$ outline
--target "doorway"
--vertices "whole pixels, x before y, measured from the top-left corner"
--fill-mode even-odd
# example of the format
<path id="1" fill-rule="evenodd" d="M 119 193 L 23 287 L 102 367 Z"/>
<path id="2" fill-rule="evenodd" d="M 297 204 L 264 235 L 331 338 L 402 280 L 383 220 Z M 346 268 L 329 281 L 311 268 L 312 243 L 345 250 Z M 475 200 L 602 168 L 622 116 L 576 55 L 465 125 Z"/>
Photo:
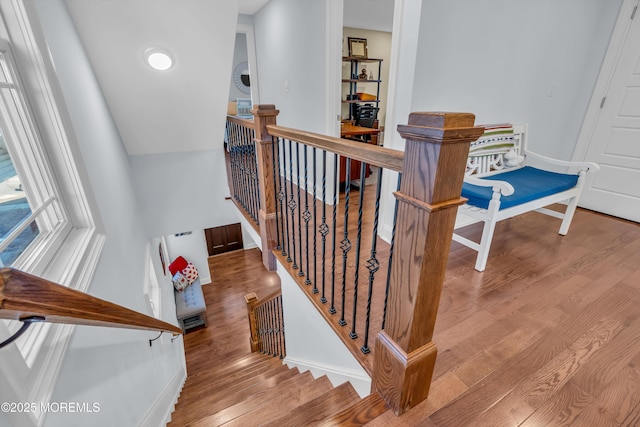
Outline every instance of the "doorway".
<path id="1" fill-rule="evenodd" d="M 640 223 L 640 188 L 637 184 L 640 180 L 640 18 L 638 12 L 639 0 L 624 0 L 618 19 L 597 83 L 573 159 L 597 162 L 600 166 L 600 170 L 593 180 L 588 182 L 581 199 L 580 205 L 589 209 L 630 220 Z"/>
<path id="2" fill-rule="evenodd" d="M 238 223 L 222 226 L 206 229 L 205 230 L 205 235 L 208 253 L 209 256 L 217 255 L 223 253 L 243 249 L 243 242 L 241 224 Z"/>

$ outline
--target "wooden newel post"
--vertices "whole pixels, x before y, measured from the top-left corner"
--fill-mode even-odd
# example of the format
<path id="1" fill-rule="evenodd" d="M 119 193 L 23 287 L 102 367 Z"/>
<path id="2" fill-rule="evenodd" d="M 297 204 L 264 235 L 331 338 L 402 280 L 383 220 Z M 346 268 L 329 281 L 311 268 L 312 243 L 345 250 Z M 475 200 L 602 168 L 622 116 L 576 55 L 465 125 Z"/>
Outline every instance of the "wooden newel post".
<path id="1" fill-rule="evenodd" d="M 482 135 L 483 127 L 474 127 L 475 115 L 468 113 L 411 113 L 408 125 L 398 125 L 398 130 L 406 142 L 401 189 L 394 194 L 398 200 L 395 247 L 391 270 L 391 278 L 385 328 L 376 338 L 373 385 L 398 416 L 428 397 L 437 351 L 432 339 L 458 205 L 465 202 L 460 196 L 470 143 Z"/>
<path id="2" fill-rule="evenodd" d="M 244 298 L 247 305 L 248 318 L 249 322 L 250 330 L 250 344 L 251 352 L 257 352 L 259 349 L 259 340 L 257 330 L 257 321 L 255 311 L 255 306 L 258 299 L 257 294 L 253 293 L 246 294 Z"/>
<path id="3" fill-rule="evenodd" d="M 257 150 L 257 158 L 260 193 L 260 207 L 259 212 L 260 232 L 262 243 L 262 253 L 263 263 L 268 270 L 272 271 L 276 269 L 276 261 L 272 251 L 277 245 L 276 211 L 275 196 L 274 167 L 274 148 L 272 139 L 267 130 L 267 125 L 276 124 L 276 118 L 279 112 L 274 105 L 258 105 L 251 111 L 254 116 L 255 130 L 255 139 Z M 275 149 L 277 156 L 277 143 Z"/>

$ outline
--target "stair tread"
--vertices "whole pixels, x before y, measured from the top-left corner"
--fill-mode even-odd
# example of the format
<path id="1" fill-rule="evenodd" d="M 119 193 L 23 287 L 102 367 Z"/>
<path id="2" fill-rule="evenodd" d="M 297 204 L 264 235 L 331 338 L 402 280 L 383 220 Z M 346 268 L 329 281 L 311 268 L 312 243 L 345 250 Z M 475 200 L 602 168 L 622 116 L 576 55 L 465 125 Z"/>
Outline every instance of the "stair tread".
<path id="1" fill-rule="evenodd" d="M 189 394 L 196 399 L 207 399 L 213 402 L 211 406 L 213 413 L 226 407 L 221 404 L 225 404 L 228 406 L 240 401 L 259 390 L 271 388 L 288 379 L 298 374 L 298 370 L 290 369 L 285 365 L 280 365 L 279 367 L 261 372 L 252 372 L 249 377 L 239 379 L 237 382 L 225 385 L 224 387 L 206 388 L 196 393 Z"/>
<path id="2" fill-rule="evenodd" d="M 199 371 L 193 369 L 189 371 L 189 375 L 193 377 L 193 381 L 190 381 L 189 384 L 185 384 L 185 388 L 200 388 L 204 383 L 209 388 L 223 388 L 227 385 L 235 382 L 253 373 L 259 373 L 270 369 L 274 369 L 282 365 L 282 360 L 277 358 L 264 357 L 265 360 L 256 361 L 245 366 L 233 368 L 228 372 L 221 373 L 219 372 L 211 372 L 207 370 Z"/>
<path id="3" fill-rule="evenodd" d="M 341 426 L 361 426 L 376 418 L 384 413 L 389 411 L 387 404 L 377 392 L 372 394 L 360 400 L 352 405 L 324 420 L 319 426 L 324 427 Z"/>
<path id="4" fill-rule="evenodd" d="M 221 425 L 232 421 L 248 413 L 259 409 L 267 405 L 277 406 L 277 410 L 281 410 L 281 405 L 278 403 L 283 400 L 292 399 L 295 394 L 300 392 L 301 389 L 310 389 L 315 390 L 315 387 L 310 387 L 310 384 L 314 381 L 311 373 L 307 371 L 280 383 L 277 387 L 273 387 L 266 390 L 255 392 L 248 396 L 244 400 L 215 413 L 207 417 L 203 417 L 197 422 L 192 425 L 199 426 Z"/>
<path id="5" fill-rule="evenodd" d="M 232 386 L 211 392 L 205 390 L 197 395 L 190 395 L 191 400 L 198 402 L 199 409 L 193 412 L 193 403 L 189 404 L 190 411 L 186 413 L 181 412 L 180 403 L 179 401 L 172 418 L 178 425 L 183 426 L 200 418 L 204 415 L 212 415 L 226 408 L 244 400 L 256 393 L 277 386 L 281 383 L 299 374 L 297 368 L 290 369 L 285 365 L 280 365 L 279 367 L 241 382 Z M 224 396 L 220 396 L 221 392 Z"/>
<path id="6" fill-rule="evenodd" d="M 346 382 L 315 398 L 276 418 L 263 425 L 265 426 L 280 427 L 295 427 L 303 425 L 308 426 L 317 425 L 329 416 L 341 411 L 361 400 L 349 382 Z"/>
<path id="7" fill-rule="evenodd" d="M 210 386 L 216 386 L 230 382 L 232 382 L 237 378 L 252 372 L 258 372 L 270 369 L 282 365 L 282 361 L 279 359 L 262 356 L 255 359 L 243 359 L 243 363 L 234 363 L 230 365 L 228 370 L 215 370 L 205 369 L 201 370 L 191 367 L 188 374 L 192 377 L 192 381 L 185 385 L 185 388 L 199 388 L 204 382 Z"/>
<path id="8" fill-rule="evenodd" d="M 263 425 L 265 421 L 281 415 L 282 413 L 286 413 L 334 389 L 327 376 L 321 376 L 309 384 L 300 387 L 296 390 L 292 388 L 285 390 L 279 387 L 280 391 L 277 396 L 273 396 L 271 401 L 251 411 L 224 424 L 225 426 L 230 427 L 234 426 L 241 427 L 245 427 L 248 425 Z"/>

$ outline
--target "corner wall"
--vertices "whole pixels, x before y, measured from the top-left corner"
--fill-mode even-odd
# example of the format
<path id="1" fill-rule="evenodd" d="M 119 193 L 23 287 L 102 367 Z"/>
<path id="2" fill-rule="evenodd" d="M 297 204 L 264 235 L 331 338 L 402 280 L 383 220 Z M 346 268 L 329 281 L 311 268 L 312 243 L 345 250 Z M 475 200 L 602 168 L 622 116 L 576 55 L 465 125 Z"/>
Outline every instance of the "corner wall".
<path id="1" fill-rule="evenodd" d="M 620 6 L 621 0 L 540 0 L 535 2 L 524 0 L 432 0 L 423 2 L 412 106 L 412 111 L 463 111 L 475 113 L 477 124 L 508 122 L 529 124 L 530 133 L 529 144 L 532 149 L 546 155 L 567 160 L 571 158 Z"/>
<path id="2" fill-rule="evenodd" d="M 73 126 L 69 131 L 75 135 L 104 227 L 106 242 L 93 280 L 88 289 L 90 294 L 147 314 L 151 314 L 144 296 L 147 239 L 144 230 L 145 221 L 132 186 L 132 176 L 128 157 L 63 0 L 36 0 L 35 3 Z M 44 424 L 48 427 L 79 425 L 111 425 L 134 426 L 145 420 L 156 420 L 164 417 L 155 403 L 164 396 L 176 396 L 185 375 L 182 339 L 173 342 L 165 335 L 150 348 L 148 340 L 158 335 L 152 332 L 102 327 L 76 326 L 64 358 L 51 402 L 75 402 L 99 405 L 99 412 L 51 412 L 45 415 Z M 163 320 L 176 324 L 175 314 Z M 171 313 L 170 299 L 165 304 L 166 312 Z"/>

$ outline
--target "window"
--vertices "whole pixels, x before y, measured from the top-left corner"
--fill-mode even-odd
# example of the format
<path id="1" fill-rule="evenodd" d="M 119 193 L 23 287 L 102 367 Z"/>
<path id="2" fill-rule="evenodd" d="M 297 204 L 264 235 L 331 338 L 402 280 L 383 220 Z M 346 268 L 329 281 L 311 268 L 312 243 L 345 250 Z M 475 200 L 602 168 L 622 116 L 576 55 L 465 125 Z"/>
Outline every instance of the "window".
<path id="1" fill-rule="evenodd" d="M 34 2 L 19 0 L 0 0 L 0 266 L 10 266 L 85 292 L 95 271 L 105 239 L 94 202 L 87 187 L 88 182 L 78 147 L 54 69 L 46 50 Z M 45 323 L 34 325 L 14 343 L 2 349 L 0 368 L 0 397 L 7 401 L 45 402 L 49 400 L 73 329 L 70 325 Z M 18 425 L 42 425 L 44 413 L 15 414 Z M 19 327 L 21 323 L 0 320 L 0 341 L 9 336 Z"/>
<path id="2" fill-rule="evenodd" d="M 12 266 L 27 271 L 41 270 L 36 263 L 45 263 L 52 258 L 46 254 L 55 252 L 70 230 L 70 225 L 60 201 L 58 190 L 43 152 L 43 146 L 25 97 L 21 90 L 22 86 L 19 81 L 14 59 L 7 41 L 0 40 L 0 266 Z"/>

